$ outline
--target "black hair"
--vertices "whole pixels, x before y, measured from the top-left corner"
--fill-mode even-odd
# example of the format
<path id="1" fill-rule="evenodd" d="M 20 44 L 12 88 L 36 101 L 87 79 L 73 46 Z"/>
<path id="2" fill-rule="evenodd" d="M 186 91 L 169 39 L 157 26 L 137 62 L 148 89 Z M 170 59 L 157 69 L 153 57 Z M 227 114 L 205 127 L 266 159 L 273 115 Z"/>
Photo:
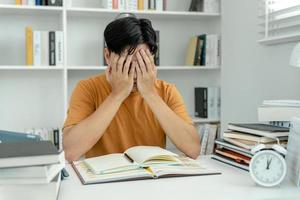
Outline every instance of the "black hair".
<path id="1" fill-rule="evenodd" d="M 129 55 L 133 53 L 138 45 L 143 43 L 147 44 L 151 53 L 155 54 L 157 50 L 156 38 L 156 34 L 153 28 L 150 20 L 146 19 L 138 19 L 133 15 L 128 16 L 130 17 L 125 17 L 117 19 L 113 21 L 108 24 L 104 31 L 104 37 L 106 45 L 108 50 L 120 55 L 125 49 L 129 47 L 128 51 Z"/>

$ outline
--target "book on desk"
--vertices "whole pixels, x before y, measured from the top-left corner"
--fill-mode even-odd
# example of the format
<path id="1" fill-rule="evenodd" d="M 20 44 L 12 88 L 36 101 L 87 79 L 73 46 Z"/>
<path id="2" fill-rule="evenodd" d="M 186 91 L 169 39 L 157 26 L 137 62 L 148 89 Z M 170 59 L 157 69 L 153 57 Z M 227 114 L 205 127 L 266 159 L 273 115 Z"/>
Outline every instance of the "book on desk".
<path id="1" fill-rule="evenodd" d="M 147 179 L 153 179 L 160 178 L 186 176 L 213 175 L 222 174 L 215 170 L 206 168 L 202 166 L 195 160 L 185 157 L 180 157 L 176 154 L 159 147 L 151 146 L 137 146 L 127 149 L 124 153 L 112 154 L 106 155 L 73 162 L 72 165 L 75 171 L 84 185 L 89 184 L 125 181 Z"/>

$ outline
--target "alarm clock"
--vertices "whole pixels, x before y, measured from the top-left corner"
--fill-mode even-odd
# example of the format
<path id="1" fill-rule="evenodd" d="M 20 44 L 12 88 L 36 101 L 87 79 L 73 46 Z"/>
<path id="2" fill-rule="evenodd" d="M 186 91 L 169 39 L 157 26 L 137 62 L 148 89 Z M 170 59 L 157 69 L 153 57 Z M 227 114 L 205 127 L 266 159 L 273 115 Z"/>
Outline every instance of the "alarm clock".
<path id="1" fill-rule="evenodd" d="M 287 152 L 285 148 L 280 145 L 278 139 L 278 144 L 275 144 L 268 150 L 264 144 L 259 144 L 250 151 L 255 155 L 251 159 L 249 168 L 250 174 L 252 178 L 258 185 L 266 187 L 272 187 L 280 184 L 284 179 L 286 175 L 287 170 L 286 163 L 284 157 Z"/>

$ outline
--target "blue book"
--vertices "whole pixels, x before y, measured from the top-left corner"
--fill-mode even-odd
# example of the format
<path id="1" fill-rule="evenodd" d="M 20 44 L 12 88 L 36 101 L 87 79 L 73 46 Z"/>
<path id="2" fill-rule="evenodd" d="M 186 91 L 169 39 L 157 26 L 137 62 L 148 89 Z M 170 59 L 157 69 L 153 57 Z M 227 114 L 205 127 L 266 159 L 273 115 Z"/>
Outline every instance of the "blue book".
<path id="1" fill-rule="evenodd" d="M 0 131 L 0 143 L 16 142 L 31 141 L 41 141 L 41 137 L 37 135 L 24 133 L 16 132 L 1 130 Z"/>
<path id="2" fill-rule="evenodd" d="M 38 6 L 42 5 L 41 0 L 35 0 L 35 5 Z"/>

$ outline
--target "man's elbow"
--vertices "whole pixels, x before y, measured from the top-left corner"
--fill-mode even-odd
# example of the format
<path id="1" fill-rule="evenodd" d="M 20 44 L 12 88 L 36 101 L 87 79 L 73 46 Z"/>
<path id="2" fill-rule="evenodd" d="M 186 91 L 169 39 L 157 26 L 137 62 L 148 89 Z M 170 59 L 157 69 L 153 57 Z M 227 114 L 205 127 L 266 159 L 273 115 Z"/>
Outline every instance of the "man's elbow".
<path id="1" fill-rule="evenodd" d="M 65 159 L 69 162 L 71 162 L 79 160 L 80 156 L 79 156 L 75 153 L 67 149 L 63 150 L 65 151 Z"/>
<path id="2" fill-rule="evenodd" d="M 194 147 L 192 148 L 190 148 L 186 154 L 187 156 L 193 159 L 197 159 L 199 157 L 200 153 L 200 144 L 196 144 L 192 146 Z"/>

